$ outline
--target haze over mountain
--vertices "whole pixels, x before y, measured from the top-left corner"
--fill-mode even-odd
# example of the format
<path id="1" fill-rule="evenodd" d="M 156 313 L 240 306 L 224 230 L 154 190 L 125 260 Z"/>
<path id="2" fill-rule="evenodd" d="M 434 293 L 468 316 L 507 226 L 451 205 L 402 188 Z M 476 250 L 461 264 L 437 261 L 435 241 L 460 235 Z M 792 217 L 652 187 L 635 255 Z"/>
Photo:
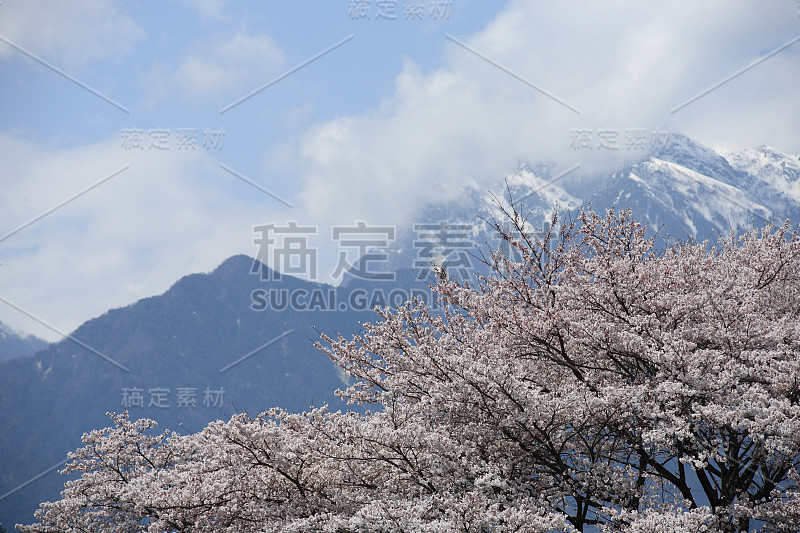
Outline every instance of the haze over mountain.
<path id="1" fill-rule="evenodd" d="M 48 343 L 44 340 L 34 336 L 18 332 L 0 322 L 0 362 L 21 357 L 29 356 L 46 347 Z"/>
<path id="2" fill-rule="evenodd" d="M 0 363 L 0 456 L 0 523 L 29 522 L 40 501 L 57 498 L 66 478 L 52 472 L 16 492 L 17 487 L 66 458 L 66 454 L 80 446 L 81 434 L 110 424 L 105 412 L 129 410 L 132 417 L 157 419 L 162 430 L 197 431 L 210 421 L 244 411 L 255 414 L 275 406 L 297 412 L 327 402 L 333 410 L 347 407 L 332 392 L 345 384 L 330 359 L 313 346 L 321 332 L 349 335 L 359 330 L 359 321 L 374 318 L 366 299 L 349 291 L 276 274 L 259 263 L 253 274 L 254 259 L 242 255 L 231 257 L 209 274 L 191 274 L 179 280 L 163 295 L 146 298 L 124 308 L 114 309 L 81 325 L 71 336 L 31 356 Z M 272 307 L 259 309 L 256 289 Z M 285 298 L 304 294 L 293 303 Z"/>

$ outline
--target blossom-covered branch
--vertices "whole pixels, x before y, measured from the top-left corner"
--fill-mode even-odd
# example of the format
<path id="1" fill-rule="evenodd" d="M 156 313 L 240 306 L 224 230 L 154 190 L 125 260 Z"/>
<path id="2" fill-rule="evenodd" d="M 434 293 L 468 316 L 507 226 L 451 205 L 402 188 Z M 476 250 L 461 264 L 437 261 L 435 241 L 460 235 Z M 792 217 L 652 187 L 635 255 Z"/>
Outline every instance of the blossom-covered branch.
<path id="1" fill-rule="evenodd" d="M 800 316 L 800 237 L 787 223 L 703 243 L 681 242 L 661 247 L 627 211 L 602 215 L 585 211 L 572 223 L 560 225 L 554 216 L 550 234 L 534 239 L 524 218 L 512 208 L 494 227 L 516 254 L 495 253 L 485 261 L 491 272 L 474 284 L 453 280 L 440 268 L 436 289 L 445 305 L 441 311 L 414 300 L 395 310 L 376 309 L 378 319 L 353 339 L 323 336 L 320 347 L 354 382 L 339 395 L 373 409 L 365 414 L 317 409 L 297 415 L 274 409 L 252 419 L 241 414 L 191 435 L 147 435 L 153 424 L 113 414 L 115 427 L 87 435 L 68 469 L 83 475 L 67 485 L 59 502 L 43 504 L 28 531 L 584 531 L 593 526 L 604 531 L 743 531 L 759 520 L 771 531 L 796 531 L 800 518 Z"/>

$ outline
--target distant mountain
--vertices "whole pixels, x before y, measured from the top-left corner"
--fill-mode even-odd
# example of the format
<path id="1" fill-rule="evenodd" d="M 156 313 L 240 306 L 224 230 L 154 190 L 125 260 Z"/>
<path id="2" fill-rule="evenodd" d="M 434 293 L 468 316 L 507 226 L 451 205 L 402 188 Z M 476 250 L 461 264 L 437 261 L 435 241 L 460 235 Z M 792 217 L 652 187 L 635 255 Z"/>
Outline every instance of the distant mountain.
<path id="1" fill-rule="evenodd" d="M 321 333 L 352 335 L 360 329 L 360 321 L 373 320 L 372 303 L 386 304 L 384 285 L 362 286 L 357 291 L 308 282 L 274 272 L 246 256 L 234 256 L 208 274 L 193 274 L 180 279 L 165 293 L 107 313 L 82 325 L 69 338 L 50 346 L 34 356 L 0 363 L 0 508 L 0 523 L 32 522 L 32 514 L 40 501 L 57 499 L 66 477 L 52 472 L 19 490 L 14 489 L 66 458 L 66 453 L 79 447 L 81 434 L 110 424 L 105 412 L 129 410 L 134 418 L 146 417 L 158 420 L 160 427 L 180 431 L 198 431 L 211 420 L 226 419 L 239 410 L 255 414 L 275 406 L 298 412 L 328 402 L 333 410 L 347 408 L 333 393 L 344 385 L 338 370 L 324 354 L 313 346 Z"/>
<path id="2" fill-rule="evenodd" d="M 731 230 L 762 225 L 767 220 L 780 224 L 787 219 L 800 223 L 800 156 L 785 154 L 766 145 L 752 151 L 745 149 L 732 152 L 718 152 L 674 131 L 663 145 L 596 181 L 598 185 L 579 198 L 567 192 L 550 164 L 524 164 L 510 174 L 498 180 L 492 189 L 494 195 L 467 184 L 459 202 L 424 205 L 412 226 L 398 229 L 396 242 L 382 250 L 389 258 L 390 270 L 419 266 L 430 260 L 454 264 L 463 263 L 460 250 L 464 242 L 485 252 L 499 244 L 485 222 L 490 219 L 503 220 L 496 202 L 507 204 L 512 200 L 528 218 L 532 231 L 538 232 L 547 226 L 554 209 L 573 218 L 581 206 L 590 206 L 596 212 L 631 208 L 636 219 L 647 224 L 651 230 L 672 238 L 712 239 Z"/>
<path id="3" fill-rule="evenodd" d="M 373 248 L 356 269 L 411 273 L 416 277 L 427 278 L 432 264 L 444 264 L 450 273 L 466 279 L 487 270 L 480 260 L 502 245 L 487 222 L 493 220 L 504 222 L 498 203 L 507 207 L 511 201 L 528 218 L 530 232 L 540 233 L 548 228 L 554 209 L 559 212 L 562 220 L 575 217 L 583 205 L 603 214 L 609 209 L 632 209 L 635 218 L 648 225 L 649 230 L 669 239 L 713 240 L 734 230 L 763 225 L 766 220 L 781 224 L 787 219 L 800 223 L 800 156 L 786 154 L 767 146 L 730 152 L 716 151 L 674 131 L 659 147 L 601 178 L 584 176 L 582 181 L 597 184 L 578 199 L 575 185 L 564 189 L 562 178 L 569 170 L 556 173 L 554 163 L 526 163 L 500 179 L 488 190 L 466 182 L 458 201 L 423 205 L 410 225 L 396 228 L 394 240 L 383 246 Z M 343 285 L 358 284 L 360 279 L 344 277 Z"/>
<path id="4" fill-rule="evenodd" d="M 767 219 L 781 224 L 784 220 L 800 221 L 800 184 L 797 179 L 800 168 L 800 158 L 782 153 L 769 147 L 726 153 L 719 153 L 688 138 L 676 133 L 667 145 L 644 158 L 613 173 L 602 187 L 587 199 L 595 210 L 631 208 L 639 219 L 663 233 L 682 238 L 690 236 L 700 241 L 733 230 L 762 225 Z"/>
<path id="5" fill-rule="evenodd" d="M 410 225 L 396 228 L 396 238 L 386 246 L 371 249 L 371 253 L 385 256 L 384 260 L 372 263 L 372 268 L 377 271 L 415 273 L 417 279 L 426 279 L 433 264 L 444 264 L 450 273 L 465 279 L 477 272 L 487 271 L 480 261 L 501 244 L 490 224 L 492 220 L 505 221 L 499 205 L 508 207 L 511 200 L 527 217 L 533 232 L 540 232 L 548 226 L 555 208 L 561 211 L 573 211 L 581 205 L 581 201 L 556 184 L 559 176 L 553 174 L 553 164 L 522 165 L 515 171 L 497 182 L 491 190 L 482 189 L 473 183 L 465 184 L 459 200 L 446 203 L 435 203 L 424 206 Z M 367 270 L 366 264 L 358 263 L 357 268 Z M 345 277 L 343 285 L 348 286 L 352 279 Z"/>
<path id="6" fill-rule="evenodd" d="M 747 191 L 780 215 L 785 215 L 790 218 L 790 214 L 796 214 L 797 206 L 800 202 L 800 155 L 788 155 L 768 146 L 762 146 L 755 150 L 741 150 L 723 153 L 726 158 L 734 168 L 749 177 Z"/>
<path id="7" fill-rule="evenodd" d="M 0 322 L 0 362 L 8 360 L 32 355 L 38 351 L 43 349 L 49 344 L 45 341 L 32 335 L 27 335 L 16 331 L 4 324 Z"/>

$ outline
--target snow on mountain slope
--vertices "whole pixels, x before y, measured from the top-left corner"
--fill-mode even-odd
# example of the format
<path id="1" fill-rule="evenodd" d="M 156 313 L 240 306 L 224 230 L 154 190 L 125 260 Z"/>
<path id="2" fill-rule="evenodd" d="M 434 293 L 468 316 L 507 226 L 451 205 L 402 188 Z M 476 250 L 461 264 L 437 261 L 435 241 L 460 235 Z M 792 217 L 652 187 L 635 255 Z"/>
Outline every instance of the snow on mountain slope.
<path id="1" fill-rule="evenodd" d="M 507 189 L 493 195 L 487 194 L 483 195 L 482 209 L 497 217 L 501 215 L 496 200 L 506 200 L 502 203 L 506 205 L 509 195 L 514 203 L 523 206 L 526 212 L 532 212 L 535 218 L 541 218 L 543 222 L 550 219 L 553 209 L 566 210 L 573 210 L 579 207 L 582 201 L 566 192 L 557 182 L 558 176 L 553 176 L 550 168 L 546 166 L 540 166 L 535 173 L 530 166 L 523 166 L 505 178 Z M 529 220 L 535 224 L 538 220 Z"/>
<path id="2" fill-rule="evenodd" d="M 680 239 L 712 240 L 733 230 L 763 225 L 766 220 L 780 224 L 787 219 L 800 223 L 800 157 L 788 155 L 769 147 L 731 152 L 717 151 L 674 131 L 666 144 L 608 175 L 582 201 L 566 191 L 560 178 L 571 172 L 552 163 L 534 162 L 522 165 L 513 172 L 497 179 L 495 185 L 488 190 L 471 183 L 465 184 L 459 202 L 429 204 L 421 209 L 414 224 L 406 228 L 397 228 L 397 240 L 383 251 L 389 257 L 388 270 L 418 267 L 425 262 L 424 251 L 463 258 L 464 248 L 480 247 L 483 252 L 499 243 L 485 221 L 504 219 L 498 203 L 507 208 L 510 200 L 527 215 L 531 230 L 537 232 L 550 221 L 554 209 L 574 214 L 583 204 L 598 212 L 631 208 L 636 218 L 661 234 Z M 441 236 L 441 243 L 423 242 L 433 234 Z"/>
<path id="3" fill-rule="evenodd" d="M 597 212 L 611 207 L 622 208 L 630 207 L 638 218 L 653 228 L 680 238 L 689 236 L 700 240 L 741 228 L 761 225 L 768 220 L 780 223 L 787 219 L 800 221 L 800 163 L 796 156 L 789 156 L 769 147 L 725 153 L 717 152 L 683 135 L 674 134 L 667 146 L 611 175 L 605 184 L 588 199 Z"/>
<path id="4" fill-rule="evenodd" d="M 725 157 L 711 148 L 703 145 L 692 139 L 678 132 L 672 132 L 667 143 L 646 156 L 642 159 L 653 157 L 661 160 L 671 162 L 705 176 L 711 177 L 726 184 L 739 187 L 751 179 L 748 175 L 733 167 Z"/>
<path id="5" fill-rule="evenodd" d="M 372 249 L 371 253 L 383 254 L 387 261 L 373 264 L 373 270 L 397 271 L 403 269 L 413 269 L 423 276 L 431 259 L 449 265 L 465 265 L 463 272 L 480 269 L 478 257 L 500 244 L 487 222 L 493 219 L 500 221 L 505 219 L 497 202 L 508 208 L 509 198 L 527 214 L 532 231 L 537 232 L 550 220 L 554 209 L 561 211 L 573 211 L 580 206 L 581 200 L 567 193 L 558 183 L 563 173 L 552 175 L 553 165 L 539 164 L 535 167 L 525 165 L 504 177 L 498 179 L 493 187 L 488 189 L 469 182 L 465 184 L 459 202 L 432 203 L 422 208 L 410 226 L 397 228 L 396 239 L 389 247 Z M 346 285 L 354 280 L 345 278 L 342 283 Z"/>
<path id="6" fill-rule="evenodd" d="M 643 198 L 638 198 L 639 202 L 648 204 L 646 215 L 648 223 L 673 218 L 682 223 L 683 228 L 676 228 L 674 224 L 665 224 L 665 230 L 674 235 L 688 234 L 696 238 L 707 238 L 714 229 L 721 231 L 751 225 L 754 221 L 758 223 L 770 217 L 771 213 L 769 209 L 751 200 L 745 192 L 733 186 L 675 163 L 652 157 L 647 160 L 633 165 L 627 171 L 619 174 L 619 179 L 612 182 L 612 189 L 620 189 L 613 205 L 618 208 L 624 207 L 628 198 L 623 198 L 623 192 L 627 189 L 624 178 L 639 182 L 638 191 Z M 605 202 L 604 209 L 612 207 Z M 657 213 L 658 209 L 665 213 Z"/>
<path id="7" fill-rule="evenodd" d="M 768 146 L 762 146 L 755 150 L 738 150 L 725 153 L 725 156 L 734 168 L 753 177 L 760 183 L 772 188 L 800 204 L 800 155 L 789 155 Z"/>

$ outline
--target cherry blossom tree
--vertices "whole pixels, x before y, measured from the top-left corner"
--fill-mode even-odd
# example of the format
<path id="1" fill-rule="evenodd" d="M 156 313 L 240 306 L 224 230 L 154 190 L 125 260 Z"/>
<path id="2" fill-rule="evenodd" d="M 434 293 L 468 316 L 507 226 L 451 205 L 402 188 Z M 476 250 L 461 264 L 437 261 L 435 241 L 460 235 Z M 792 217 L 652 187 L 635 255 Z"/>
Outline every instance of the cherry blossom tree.
<path id="1" fill-rule="evenodd" d="M 798 531 L 800 513 L 800 236 L 786 224 L 728 236 L 715 243 L 678 242 L 659 247 L 628 211 L 601 216 L 590 211 L 561 226 L 554 215 L 549 233 L 537 238 L 514 205 L 493 226 L 517 255 L 495 253 L 485 260 L 491 272 L 472 283 L 454 280 L 438 267 L 436 289 L 445 306 L 437 310 L 415 299 L 395 310 L 377 309 L 378 319 L 352 339 L 323 336 L 319 347 L 352 378 L 352 385 L 339 393 L 350 402 L 371 406 L 367 413 L 330 412 L 324 407 L 297 414 L 274 409 L 253 418 L 240 414 L 190 435 L 152 434 L 153 422 L 113 414 L 114 427 L 84 435 L 85 447 L 73 453 L 66 470 L 82 476 L 67 483 L 60 501 L 42 504 L 35 525 L 17 527 L 26 532 L 85 531 L 462 531 L 599 531 L 669 532 Z"/>

